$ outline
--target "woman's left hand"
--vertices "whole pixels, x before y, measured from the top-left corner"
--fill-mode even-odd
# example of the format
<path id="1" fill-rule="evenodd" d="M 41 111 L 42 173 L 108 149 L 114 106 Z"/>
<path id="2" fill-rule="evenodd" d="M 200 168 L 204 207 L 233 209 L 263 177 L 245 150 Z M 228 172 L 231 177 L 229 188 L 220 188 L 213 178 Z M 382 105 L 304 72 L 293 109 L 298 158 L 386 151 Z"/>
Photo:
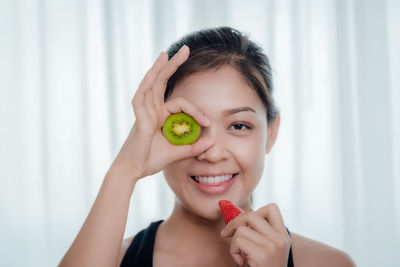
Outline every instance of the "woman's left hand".
<path id="1" fill-rule="evenodd" d="M 227 224 L 221 233 L 221 236 L 227 238 L 232 237 L 231 243 L 230 252 L 235 262 L 241 266 L 246 262 L 249 267 L 287 267 L 289 252 L 291 244 L 291 239 L 286 230 L 278 205 L 275 203 L 271 203 L 255 211 L 245 212 L 241 214 Z"/>

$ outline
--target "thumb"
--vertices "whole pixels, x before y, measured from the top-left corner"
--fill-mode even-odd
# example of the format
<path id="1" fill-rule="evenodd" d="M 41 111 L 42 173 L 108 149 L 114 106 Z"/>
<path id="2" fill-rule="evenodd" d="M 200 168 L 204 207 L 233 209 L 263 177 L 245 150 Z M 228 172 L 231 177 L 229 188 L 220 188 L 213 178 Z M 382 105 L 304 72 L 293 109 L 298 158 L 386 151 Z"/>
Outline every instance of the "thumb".
<path id="1" fill-rule="evenodd" d="M 181 160 L 186 158 L 199 156 L 213 145 L 214 145 L 215 141 L 212 137 L 208 136 L 204 136 L 200 138 L 197 141 L 191 145 L 189 145 L 175 146 L 174 150 L 174 154 L 170 156 L 173 157 L 174 161 Z"/>

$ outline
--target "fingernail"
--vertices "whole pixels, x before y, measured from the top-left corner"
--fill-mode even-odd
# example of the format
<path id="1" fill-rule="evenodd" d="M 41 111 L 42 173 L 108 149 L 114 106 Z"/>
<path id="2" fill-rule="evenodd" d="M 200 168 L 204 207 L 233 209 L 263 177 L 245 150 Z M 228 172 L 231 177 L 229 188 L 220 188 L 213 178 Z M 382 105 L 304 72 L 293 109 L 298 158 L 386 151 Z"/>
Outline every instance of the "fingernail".
<path id="1" fill-rule="evenodd" d="M 188 49 L 188 46 L 184 44 L 180 49 L 179 52 L 183 50 L 183 48 L 184 50 L 186 46 Z"/>

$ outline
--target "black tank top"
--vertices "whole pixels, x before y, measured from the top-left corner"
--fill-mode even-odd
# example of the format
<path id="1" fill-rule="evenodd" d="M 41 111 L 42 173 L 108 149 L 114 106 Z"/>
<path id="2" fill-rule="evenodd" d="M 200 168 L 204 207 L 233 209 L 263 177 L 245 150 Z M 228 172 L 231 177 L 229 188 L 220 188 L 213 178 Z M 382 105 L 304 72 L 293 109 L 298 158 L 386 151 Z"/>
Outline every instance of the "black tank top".
<path id="1" fill-rule="evenodd" d="M 158 227 L 164 220 L 158 220 L 160 221 L 153 222 L 146 228 L 137 233 L 127 250 L 121 263 L 120 267 L 152 267 L 153 263 L 153 252 L 155 240 L 156 232 Z M 294 267 L 293 263 L 292 254 L 292 250 L 290 246 L 288 262 L 288 267 Z M 286 229 L 290 237 L 290 231 L 286 228 Z"/>

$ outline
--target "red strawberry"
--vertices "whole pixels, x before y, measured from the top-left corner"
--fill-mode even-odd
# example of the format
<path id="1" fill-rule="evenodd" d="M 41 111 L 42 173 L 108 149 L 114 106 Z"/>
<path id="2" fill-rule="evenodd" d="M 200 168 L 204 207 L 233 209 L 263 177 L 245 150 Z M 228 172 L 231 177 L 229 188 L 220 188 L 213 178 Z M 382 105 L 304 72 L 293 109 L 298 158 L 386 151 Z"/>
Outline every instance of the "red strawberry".
<path id="1" fill-rule="evenodd" d="M 220 208 L 225 220 L 226 225 L 227 224 L 233 219 L 241 213 L 242 211 L 240 210 L 233 204 L 228 200 L 220 200 L 219 203 Z"/>

